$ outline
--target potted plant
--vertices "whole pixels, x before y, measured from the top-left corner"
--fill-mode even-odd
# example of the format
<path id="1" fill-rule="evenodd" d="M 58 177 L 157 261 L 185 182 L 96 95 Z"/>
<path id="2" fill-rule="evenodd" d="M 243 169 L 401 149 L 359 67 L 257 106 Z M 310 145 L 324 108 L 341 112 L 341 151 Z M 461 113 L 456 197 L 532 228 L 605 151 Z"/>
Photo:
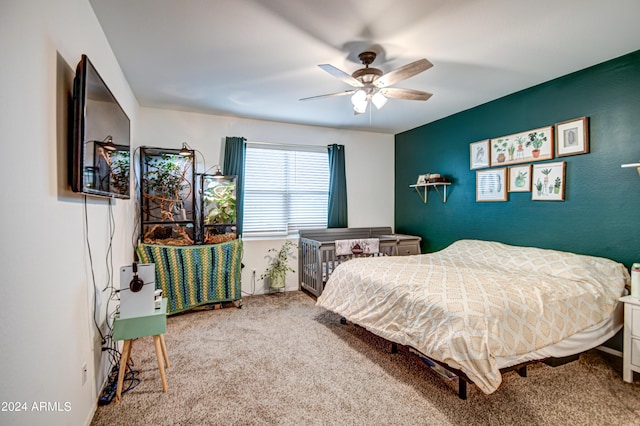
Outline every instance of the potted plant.
<path id="1" fill-rule="evenodd" d="M 538 158 L 540 154 L 540 149 L 545 141 L 547 141 L 547 138 L 543 133 L 533 132 L 528 135 L 529 140 L 526 143 L 526 147 L 533 146 L 532 155 L 534 158 Z"/>
<path id="2" fill-rule="evenodd" d="M 558 194 L 560 190 L 561 183 L 561 179 L 560 177 L 556 177 L 554 185 L 554 189 L 553 190 L 554 194 Z"/>
<path id="3" fill-rule="evenodd" d="M 510 161 L 514 159 L 515 147 L 513 144 L 510 144 L 508 148 L 508 152 L 509 158 Z"/>
<path id="4" fill-rule="evenodd" d="M 549 174 L 550 174 L 552 170 L 549 168 L 545 169 L 542 169 L 541 172 L 544 176 L 543 181 L 543 187 L 544 191 L 546 191 L 548 187 L 554 188 L 552 187 L 554 186 L 549 186 Z"/>
<path id="5" fill-rule="evenodd" d="M 526 181 L 527 171 L 521 170 L 520 170 L 517 175 L 515 179 L 515 186 L 518 187 L 522 187 L 524 186 Z"/>
<path id="6" fill-rule="evenodd" d="M 495 149 L 498 154 L 497 158 L 497 162 L 501 163 L 505 161 L 505 154 L 504 154 L 507 148 L 507 142 L 506 140 L 501 138 L 497 140 L 494 144 Z"/>
<path id="7" fill-rule="evenodd" d="M 273 248 L 269 249 L 265 258 L 269 260 L 269 264 L 266 270 L 260 277 L 261 280 L 268 279 L 269 281 L 269 287 L 272 289 L 280 289 L 285 287 L 286 281 L 286 275 L 288 271 L 295 272 L 288 264 L 289 257 L 296 258 L 293 249 L 298 247 L 291 240 L 287 240 L 280 249 Z"/>
<path id="8" fill-rule="evenodd" d="M 535 185 L 536 186 L 537 194 L 540 195 L 542 194 L 543 186 L 543 185 L 539 178 L 538 178 Z"/>

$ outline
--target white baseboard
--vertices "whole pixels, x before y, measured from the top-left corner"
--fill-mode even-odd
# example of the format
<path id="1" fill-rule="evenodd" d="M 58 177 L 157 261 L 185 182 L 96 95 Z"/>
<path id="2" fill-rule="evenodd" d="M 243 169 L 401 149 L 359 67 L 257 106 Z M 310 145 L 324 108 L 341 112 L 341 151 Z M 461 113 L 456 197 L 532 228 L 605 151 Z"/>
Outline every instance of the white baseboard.
<path id="1" fill-rule="evenodd" d="M 86 420 L 85 421 L 84 425 L 86 426 L 90 426 L 94 417 L 98 407 L 98 403 L 96 402 L 93 407 Z M 98 399 L 99 401 L 99 396 Z"/>

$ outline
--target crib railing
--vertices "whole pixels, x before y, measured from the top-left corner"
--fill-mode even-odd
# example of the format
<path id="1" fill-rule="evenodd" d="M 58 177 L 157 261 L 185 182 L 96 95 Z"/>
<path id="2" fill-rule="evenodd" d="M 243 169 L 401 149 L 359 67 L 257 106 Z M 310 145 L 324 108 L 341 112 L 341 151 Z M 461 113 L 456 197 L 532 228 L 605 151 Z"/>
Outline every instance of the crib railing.
<path id="1" fill-rule="evenodd" d="M 397 255 L 397 239 L 388 234 L 392 233 L 390 228 L 357 228 L 352 229 L 301 231 L 299 246 L 299 286 L 316 296 L 321 295 L 325 284 L 331 274 L 339 264 L 357 257 L 384 256 Z M 365 254 L 338 256 L 335 250 L 335 239 L 349 239 L 370 238 L 372 237 L 379 238 L 379 252 L 374 254 Z M 419 244 L 419 237 L 416 242 Z"/>

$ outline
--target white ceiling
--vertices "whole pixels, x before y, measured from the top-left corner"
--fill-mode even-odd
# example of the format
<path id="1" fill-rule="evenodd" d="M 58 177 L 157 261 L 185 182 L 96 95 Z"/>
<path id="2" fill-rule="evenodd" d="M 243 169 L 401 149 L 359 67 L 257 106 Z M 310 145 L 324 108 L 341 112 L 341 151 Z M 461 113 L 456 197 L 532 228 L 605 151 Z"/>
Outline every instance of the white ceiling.
<path id="1" fill-rule="evenodd" d="M 640 0 L 178 0 L 90 0 L 120 65 L 140 104 L 149 107 L 395 134 L 473 107 L 511 93 L 625 54 L 640 49 Z M 433 68 L 393 86 L 434 93 L 427 102 L 391 99 L 383 109 L 355 116 L 348 96 L 305 101 L 299 98 L 344 91 L 352 87 L 319 68 L 318 64 L 331 64 L 348 73 L 362 67 L 356 55 L 372 46 L 381 53 L 373 65 L 386 72 L 424 57 L 434 64 Z"/>

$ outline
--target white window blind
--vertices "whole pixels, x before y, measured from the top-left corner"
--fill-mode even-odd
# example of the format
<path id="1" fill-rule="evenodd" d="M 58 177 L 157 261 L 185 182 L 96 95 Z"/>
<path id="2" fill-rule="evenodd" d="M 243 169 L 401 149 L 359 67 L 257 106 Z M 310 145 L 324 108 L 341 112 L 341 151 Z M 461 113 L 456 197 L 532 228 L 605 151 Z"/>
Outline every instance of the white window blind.
<path id="1" fill-rule="evenodd" d="M 326 147 L 310 147 L 248 143 L 245 161 L 243 236 L 276 235 L 286 235 L 301 229 L 327 228 L 327 216 L 329 177 L 328 155 Z"/>

